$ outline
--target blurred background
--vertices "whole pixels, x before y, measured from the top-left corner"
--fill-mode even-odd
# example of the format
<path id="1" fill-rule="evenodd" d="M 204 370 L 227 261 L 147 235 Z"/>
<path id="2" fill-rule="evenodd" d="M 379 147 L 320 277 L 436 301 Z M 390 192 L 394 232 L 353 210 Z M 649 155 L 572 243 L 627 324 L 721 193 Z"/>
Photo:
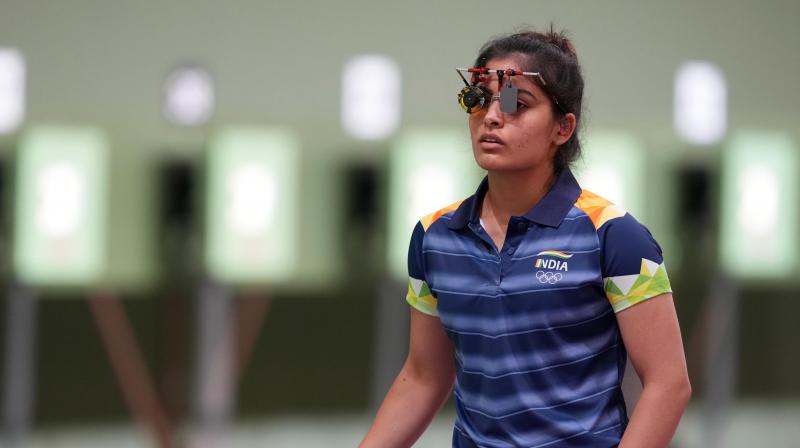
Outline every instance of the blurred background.
<path id="1" fill-rule="evenodd" d="M 405 356 L 407 332 L 405 253 L 413 224 L 419 217 L 472 193 L 481 177 L 472 160 L 465 118 L 455 99 L 462 84 L 453 68 L 470 66 L 481 44 L 493 36 L 526 27 L 567 29 L 578 50 L 585 76 L 584 157 L 574 169 L 583 185 L 621 204 L 647 226 L 662 245 L 673 286 L 695 395 L 672 443 L 677 447 L 795 446 L 800 437 L 800 332 L 796 321 L 800 311 L 800 114 L 799 2 L 728 0 L 653 2 L 629 1 L 382 2 L 355 0 L 287 3 L 245 1 L 95 2 L 34 2 L 3 0 L 0 4 L 0 259 L 3 446 L 337 446 L 356 446 Z M 448 446 L 454 415 L 449 403 L 416 446 Z M 635 401 L 636 378 L 625 383 Z"/>

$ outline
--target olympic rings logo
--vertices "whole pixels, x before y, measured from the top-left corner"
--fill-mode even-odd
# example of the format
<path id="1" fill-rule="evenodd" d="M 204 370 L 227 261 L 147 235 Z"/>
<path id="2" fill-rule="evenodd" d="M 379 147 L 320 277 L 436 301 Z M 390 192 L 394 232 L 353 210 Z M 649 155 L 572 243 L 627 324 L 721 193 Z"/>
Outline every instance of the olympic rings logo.
<path id="1" fill-rule="evenodd" d="M 540 283 L 545 283 L 554 284 L 562 280 L 563 276 L 561 273 L 557 272 L 556 273 L 545 271 L 536 271 L 536 277 Z"/>

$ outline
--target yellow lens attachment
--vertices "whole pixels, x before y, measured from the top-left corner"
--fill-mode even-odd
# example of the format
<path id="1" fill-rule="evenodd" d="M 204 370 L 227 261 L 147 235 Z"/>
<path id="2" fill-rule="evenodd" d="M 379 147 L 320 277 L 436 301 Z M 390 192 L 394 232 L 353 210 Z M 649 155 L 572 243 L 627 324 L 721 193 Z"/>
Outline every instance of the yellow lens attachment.
<path id="1" fill-rule="evenodd" d="M 483 108 L 488 103 L 487 99 L 488 97 L 487 93 L 483 88 L 476 86 L 467 86 L 462 88 L 458 95 L 458 102 L 462 109 L 469 114 L 471 114 Z"/>

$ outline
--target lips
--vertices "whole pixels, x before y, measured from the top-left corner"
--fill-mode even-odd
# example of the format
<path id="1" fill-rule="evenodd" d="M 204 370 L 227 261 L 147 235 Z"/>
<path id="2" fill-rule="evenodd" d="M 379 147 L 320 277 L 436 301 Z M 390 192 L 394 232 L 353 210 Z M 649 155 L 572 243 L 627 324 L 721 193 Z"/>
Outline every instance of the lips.
<path id="1" fill-rule="evenodd" d="M 482 147 L 486 149 L 495 149 L 500 147 L 504 145 L 504 141 L 500 137 L 495 134 L 489 133 L 485 133 L 479 138 L 479 142 Z"/>

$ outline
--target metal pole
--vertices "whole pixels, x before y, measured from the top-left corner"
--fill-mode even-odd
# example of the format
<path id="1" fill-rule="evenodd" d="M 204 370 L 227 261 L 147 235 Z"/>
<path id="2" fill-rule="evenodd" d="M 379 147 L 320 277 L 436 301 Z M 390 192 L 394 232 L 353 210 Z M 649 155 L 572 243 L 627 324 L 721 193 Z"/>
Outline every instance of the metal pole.
<path id="1" fill-rule="evenodd" d="M 36 371 L 35 353 L 37 329 L 37 295 L 31 288 L 14 283 L 9 289 L 6 319 L 6 343 L 4 372 L 5 376 L 3 402 L 4 446 L 11 448 L 24 445 L 26 436 L 30 428 L 35 392 L 34 382 Z"/>
<path id="2" fill-rule="evenodd" d="M 272 303 L 271 296 L 251 294 L 240 298 L 234 315 L 235 319 L 229 326 L 236 348 L 235 352 L 234 385 L 239 385 L 250 360 L 259 335 L 268 316 Z"/>
<path id="3" fill-rule="evenodd" d="M 172 422 L 179 423 L 185 418 L 188 411 L 190 370 L 189 364 L 191 357 L 190 341 L 191 303 L 177 288 L 166 290 L 159 300 L 159 363 L 161 367 L 157 383 L 159 391 L 167 418 Z"/>
<path id="4" fill-rule="evenodd" d="M 707 325 L 708 331 L 706 350 L 705 369 L 704 432 L 704 440 L 702 446 L 712 448 L 727 446 L 724 438 L 730 410 L 735 395 L 738 348 L 738 318 L 740 294 L 733 281 L 718 274 L 712 284 Z"/>
<path id="5" fill-rule="evenodd" d="M 376 314 L 373 361 L 374 368 L 371 404 L 373 410 L 377 410 L 385 395 L 402 366 L 407 353 L 409 329 L 409 306 L 404 299 L 406 291 L 404 284 L 393 280 L 386 280 L 381 287 Z"/>
<path id="6" fill-rule="evenodd" d="M 221 448 L 229 445 L 227 438 L 231 418 L 235 404 L 235 340 L 230 330 L 232 323 L 232 294 L 229 288 L 206 281 L 199 294 L 196 337 L 195 378 L 194 385 L 193 404 L 195 425 L 191 440 L 191 446 L 197 448 Z"/>
<path id="7" fill-rule="evenodd" d="M 154 441 L 159 447 L 166 448 L 173 446 L 172 426 L 165 409 L 158 396 L 154 382 L 148 370 L 143 353 L 140 349 L 122 303 L 119 298 L 109 293 L 100 293 L 89 298 L 88 303 L 93 317 L 127 407 L 136 421 L 141 423 L 151 431 Z"/>

